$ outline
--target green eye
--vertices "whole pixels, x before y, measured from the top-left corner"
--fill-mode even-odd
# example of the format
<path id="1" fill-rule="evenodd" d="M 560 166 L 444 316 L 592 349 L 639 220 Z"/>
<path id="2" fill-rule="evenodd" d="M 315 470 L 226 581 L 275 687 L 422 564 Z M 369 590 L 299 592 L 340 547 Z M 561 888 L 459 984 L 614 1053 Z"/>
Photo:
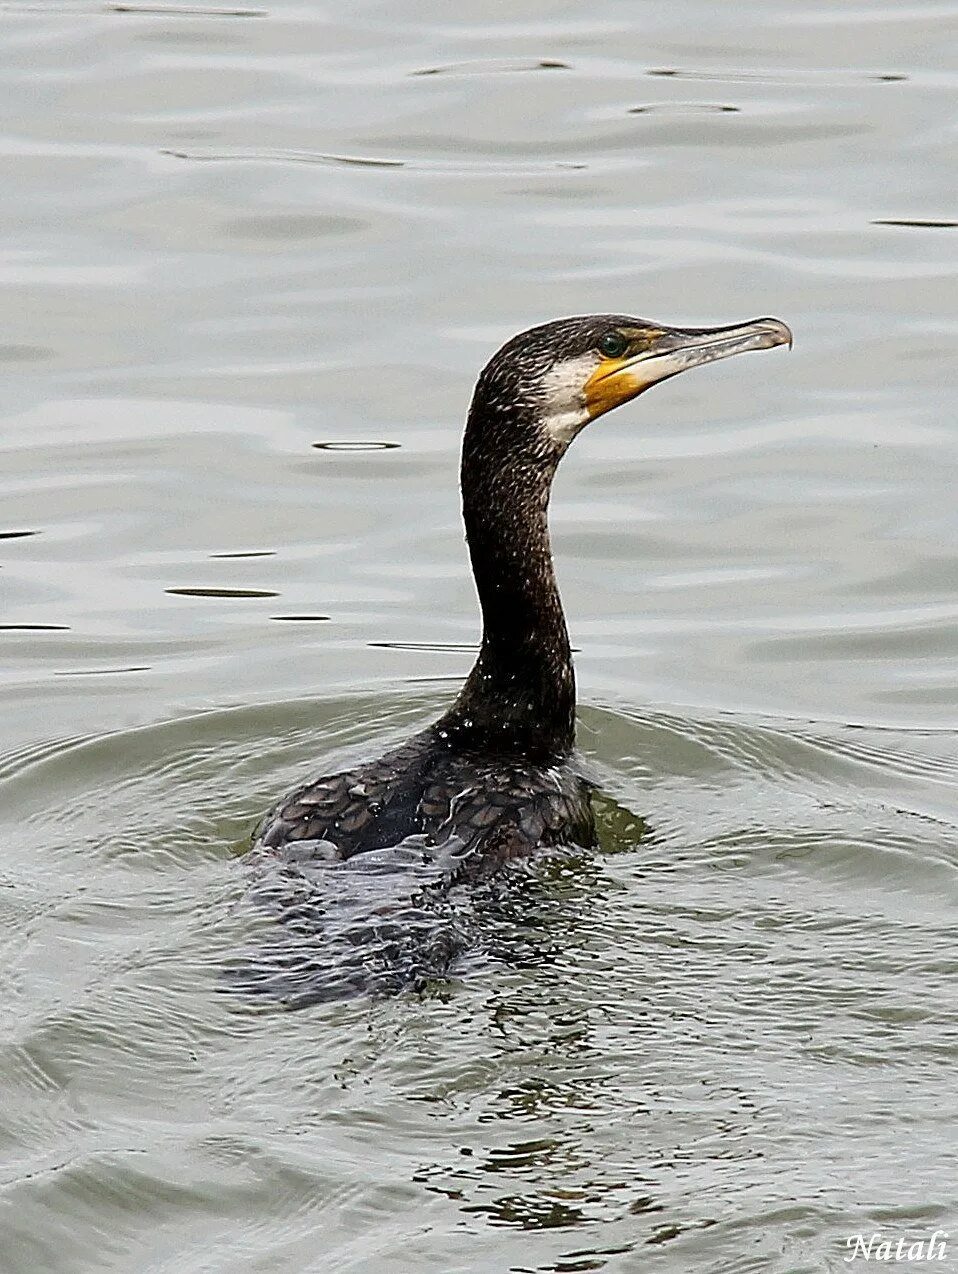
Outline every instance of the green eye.
<path id="1" fill-rule="evenodd" d="M 606 358 L 620 358 L 625 354 L 628 348 L 628 342 L 622 333 L 616 331 L 606 332 L 599 342 L 599 350 Z"/>

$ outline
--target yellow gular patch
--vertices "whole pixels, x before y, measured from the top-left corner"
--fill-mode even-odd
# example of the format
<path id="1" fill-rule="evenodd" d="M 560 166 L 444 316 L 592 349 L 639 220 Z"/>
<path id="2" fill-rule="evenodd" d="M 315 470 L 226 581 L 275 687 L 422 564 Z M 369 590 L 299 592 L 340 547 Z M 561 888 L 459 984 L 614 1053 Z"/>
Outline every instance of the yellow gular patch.
<path id="1" fill-rule="evenodd" d="M 629 357 L 616 359 L 604 359 L 587 380 L 584 387 L 584 397 L 590 419 L 594 419 L 636 396 L 647 385 L 641 378 L 641 364 L 628 368 Z"/>

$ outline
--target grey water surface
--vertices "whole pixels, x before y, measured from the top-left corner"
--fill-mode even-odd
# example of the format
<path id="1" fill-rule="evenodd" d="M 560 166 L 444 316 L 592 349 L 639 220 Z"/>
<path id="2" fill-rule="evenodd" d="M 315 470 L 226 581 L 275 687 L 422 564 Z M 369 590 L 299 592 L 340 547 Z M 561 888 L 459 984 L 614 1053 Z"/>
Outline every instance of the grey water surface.
<path id="1" fill-rule="evenodd" d="M 0 6 L 0 363 L 0 1267 L 5 1273 L 262 1274 L 292 1271 L 623 1271 L 799 1274 L 846 1269 L 850 1235 L 951 1236 L 947 1268 L 958 1269 L 958 499 L 958 125 L 958 4 L 820 0 L 397 3 L 201 5 L 25 1 Z M 795 329 L 796 348 L 736 359 L 673 381 L 587 430 L 564 463 L 553 499 L 554 548 L 578 660 L 581 748 L 602 777 L 599 852 L 536 865 L 469 913 L 475 950 L 411 994 L 354 998 L 296 1011 L 226 990 L 232 960 L 278 941 L 274 918 L 253 906 L 239 857 L 262 810 L 325 758 L 374 752 L 441 708 L 470 664 L 478 623 L 458 518 L 456 471 L 460 426 L 477 369 L 503 339 L 537 320 L 602 309 L 693 325 L 777 314 Z"/>

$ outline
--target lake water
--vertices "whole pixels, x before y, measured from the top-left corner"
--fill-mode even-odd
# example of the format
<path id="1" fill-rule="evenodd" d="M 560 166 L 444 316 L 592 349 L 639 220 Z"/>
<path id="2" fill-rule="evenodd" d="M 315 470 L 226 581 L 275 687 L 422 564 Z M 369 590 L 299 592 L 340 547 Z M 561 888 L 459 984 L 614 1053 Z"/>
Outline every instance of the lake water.
<path id="1" fill-rule="evenodd" d="M 847 1269 L 848 1237 L 951 1234 L 948 1268 L 958 1269 L 958 1156 L 956 1150 L 958 818 L 957 5 L 941 0 L 548 3 L 285 3 L 267 10 L 50 2 L 4 4 L 0 32 L 3 407 L 0 424 L 0 1264 L 5 1272 L 620 1271 L 799 1274 Z M 223 971 L 237 952 L 272 941 L 276 925 L 251 906 L 238 855 L 273 798 L 332 755 L 375 751 L 446 704 L 469 664 L 478 624 L 458 517 L 456 473 L 460 426 L 478 367 L 512 332 L 552 316 L 619 310 L 678 325 L 718 324 L 774 313 L 793 326 L 795 349 L 734 360 L 671 382 L 589 429 L 564 463 L 553 498 L 554 549 L 577 656 L 583 749 L 603 774 L 600 851 L 559 868 L 542 863 L 487 923 L 486 956 L 420 995 L 355 999 L 292 1012 L 224 992 Z"/>

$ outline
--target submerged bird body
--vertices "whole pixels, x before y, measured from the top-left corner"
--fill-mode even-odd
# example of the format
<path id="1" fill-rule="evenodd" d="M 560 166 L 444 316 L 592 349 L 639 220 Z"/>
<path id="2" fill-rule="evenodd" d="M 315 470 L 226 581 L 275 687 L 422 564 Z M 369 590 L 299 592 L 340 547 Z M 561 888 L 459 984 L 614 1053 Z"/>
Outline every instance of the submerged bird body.
<path id="1" fill-rule="evenodd" d="M 544 766 L 451 748 L 435 725 L 374 760 L 312 782 L 293 792 L 268 818 L 257 835 L 260 847 L 289 861 L 291 856 L 341 862 L 361 853 L 387 849 L 417 836 L 425 846 L 443 846 L 457 879 L 474 878 L 537 847 L 571 843 L 586 848 L 595 842 L 589 784 L 567 760 Z"/>
<path id="2" fill-rule="evenodd" d="M 435 724 L 373 761 L 305 783 L 280 802 L 261 824 L 253 845 L 259 855 L 291 862 L 340 863 L 412 840 L 423 855 L 451 845 L 452 875 L 479 876 L 542 845 L 592 846 L 595 836 L 588 781 L 577 769 L 574 753 L 575 682 L 568 634 L 553 570 L 547 523 L 548 503 L 556 467 L 576 434 L 590 421 L 683 370 L 741 352 L 789 343 L 792 335 L 780 320 L 764 319 L 724 328 L 675 330 L 626 316 L 600 315 L 558 320 L 513 337 L 493 358 L 478 379 L 464 434 L 461 470 L 463 517 L 484 627 L 479 655 L 455 702 Z"/>

